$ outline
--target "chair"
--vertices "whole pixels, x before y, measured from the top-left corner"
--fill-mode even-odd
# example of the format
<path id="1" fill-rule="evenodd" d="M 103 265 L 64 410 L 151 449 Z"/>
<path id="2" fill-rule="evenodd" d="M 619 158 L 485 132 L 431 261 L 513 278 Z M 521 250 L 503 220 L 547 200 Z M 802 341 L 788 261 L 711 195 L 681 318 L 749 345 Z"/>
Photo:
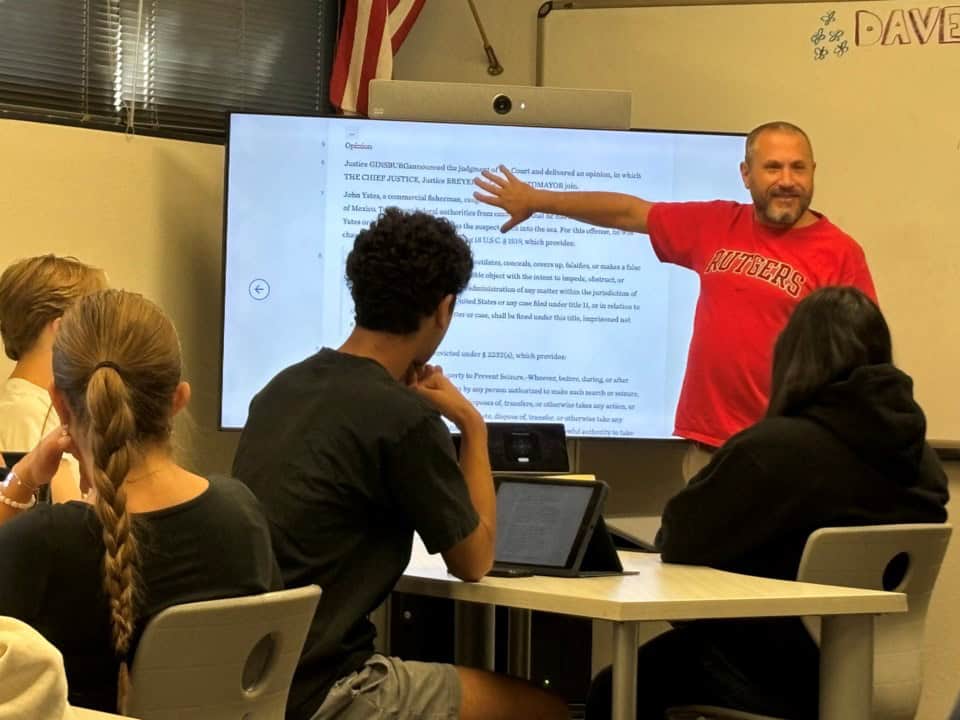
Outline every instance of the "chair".
<path id="1" fill-rule="evenodd" d="M 182 604 L 165 609 L 149 621 L 136 652 L 131 671 L 131 690 L 125 714 L 146 720 L 283 720 L 291 681 L 322 591 L 314 584 L 305 587 L 250 596 Z"/>
<path id="2" fill-rule="evenodd" d="M 952 710 L 949 720 L 960 720 L 960 697 L 958 697 L 957 701 Z"/>
<path id="3" fill-rule="evenodd" d="M 797 580 L 812 583 L 902 592 L 908 597 L 908 612 L 874 617 L 873 717 L 881 720 L 914 718 L 920 697 L 923 673 L 922 665 L 923 631 L 928 605 L 952 529 L 949 524 L 895 524 L 889 525 L 821 528 L 809 536 L 800 563 Z M 675 720 L 777 720 L 766 716 L 708 706 L 686 706 L 669 709 L 668 719 Z M 819 619 L 804 618 L 804 622 L 815 640 L 819 641 Z"/>

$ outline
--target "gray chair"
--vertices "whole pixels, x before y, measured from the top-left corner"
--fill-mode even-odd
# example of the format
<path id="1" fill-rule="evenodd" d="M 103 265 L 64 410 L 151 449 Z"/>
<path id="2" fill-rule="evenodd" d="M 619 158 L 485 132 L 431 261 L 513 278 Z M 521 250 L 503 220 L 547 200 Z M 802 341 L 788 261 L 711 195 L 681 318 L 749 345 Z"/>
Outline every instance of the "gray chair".
<path id="1" fill-rule="evenodd" d="M 960 697 L 958 697 L 957 701 L 951 713 L 949 720 L 960 720 Z"/>
<path id="2" fill-rule="evenodd" d="M 821 528 L 808 537 L 796 580 L 813 583 L 902 592 L 908 597 L 908 612 L 874 617 L 873 718 L 887 720 L 914 719 L 920 697 L 923 674 L 922 662 L 924 625 L 929 602 L 952 530 L 950 524 L 897 524 L 889 525 Z M 671 709 L 668 713 L 669 720 L 777 720 L 765 716 L 709 706 L 686 706 Z M 804 621 L 815 640 L 819 641 L 819 620 L 806 617 Z"/>
<path id="3" fill-rule="evenodd" d="M 149 621 L 136 652 L 131 671 L 131 689 L 125 714 L 145 720 L 283 720 L 291 681 L 320 597 L 320 590 L 315 584 L 305 587 L 250 596 L 182 604 L 164 610 Z"/>

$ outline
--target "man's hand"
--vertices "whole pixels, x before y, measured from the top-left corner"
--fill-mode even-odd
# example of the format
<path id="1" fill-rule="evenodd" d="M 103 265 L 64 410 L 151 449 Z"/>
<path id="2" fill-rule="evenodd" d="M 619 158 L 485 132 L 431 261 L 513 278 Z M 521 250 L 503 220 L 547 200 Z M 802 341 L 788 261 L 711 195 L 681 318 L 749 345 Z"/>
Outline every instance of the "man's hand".
<path id="1" fill-rule="evenodd" d="M 410 369 L 406 378 L 408 386 L 429 402 L 435 409 L 452 422 L 463 432 L 468 424 L 480 418 L 480 414 L 472 404 L 454 385 L 444 374 L 440 366 L 425 365 Z"/>
<path id="2" fill-rule="evenodd" d="M 482 176 L 486 179 L 475 178 L 473 183 L 490 194 L 484 194 L 476 191 L 472 194 L 476 200 L 503 209 L 510 215 L 510 219 L 501 226 L 501 232 L 506 232 L 526 220 L 536 211 L 535 200 L 535 188 L 515 177 L 504 165 L 500 165 L 499 170 L 502 176 L 486 170 L 482 171 Z"/>

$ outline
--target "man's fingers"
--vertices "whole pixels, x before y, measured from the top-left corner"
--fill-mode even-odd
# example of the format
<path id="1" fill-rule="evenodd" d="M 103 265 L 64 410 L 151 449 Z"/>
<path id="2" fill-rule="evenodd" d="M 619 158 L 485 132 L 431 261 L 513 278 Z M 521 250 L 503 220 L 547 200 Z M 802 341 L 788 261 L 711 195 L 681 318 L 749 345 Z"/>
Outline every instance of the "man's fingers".
<path id="1" fill-rule="evenodd" d="M 420 386 L 424 383 L 428 382 L 431 377 L 435 374 L 434 366 L 427 364 L 416 367 L 416 376 L 415 380 L 417 385 Z"/>
<path id="2" fill-rule="evenodd" d="M 500 172 L 510 181 L 513 182 L 517 181 L 516 176 L 505 166 L 501 164 L 499 167 Z"/>
<path id="3" fill-rule="evenodd" d="M 442 376 L 443 372 L 442 367 L 435 365 L 427 365 L 420 374 L 420 380 L 423 382 L 428 382 Z"/>
<path id="4" fill-rule="evenodd" d="M 521 220 L 512 218 L 502 225 L 500 229 L 501 233 L 506 233 L 521 222 Z"/>
<path id="5" fill-rule="evenodd" d="M 480 202 L 498 207 L 503 207 L 502 202 L 498 197 L 490 195 L 485 195 L 479 192 L 473 192 L 473 198 Z"/>
<path id="6" fill-rule="evenodd" d="M 488 170 L 484 170 L 480 172 L 484 177 L 492 183 L 499 187 L 503 187 L 507 184 L 505 180 L 498 175 Z M 502 170 L 504 166 L 500 166 Z"/>
<path id="7" fill-rule="evenodd" d="M 474 178 L 474 184 L 489 193 L 498 197 L 502 189 L 501 186 L 486 181 L 480 178 Z"/>
<path id="8" fill-rule="evenodd" d="M 417 379 L 418 374 L 417 370 L 415 366 L 411 365 L 408 369 L 404 375 L 404 384 L 408 386 L 414 385 Z"/>

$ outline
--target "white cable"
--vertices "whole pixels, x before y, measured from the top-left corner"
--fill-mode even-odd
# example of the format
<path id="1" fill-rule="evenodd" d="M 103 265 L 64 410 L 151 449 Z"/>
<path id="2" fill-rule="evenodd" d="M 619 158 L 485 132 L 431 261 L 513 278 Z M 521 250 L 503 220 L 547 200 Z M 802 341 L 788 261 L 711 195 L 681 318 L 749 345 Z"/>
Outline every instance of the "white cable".
<path id="1" fill-rule="evenodd" d="M 143 0 L 138 0 L 138 7 L 136 39 L 133 68 L 132 91 L 131 99 L 128 111 L 126 131 L 130 134 L 135 134 L 135 128 L 136 98 L 138 72 L 141 60 L 140 55 L 143 14 Z"/>

